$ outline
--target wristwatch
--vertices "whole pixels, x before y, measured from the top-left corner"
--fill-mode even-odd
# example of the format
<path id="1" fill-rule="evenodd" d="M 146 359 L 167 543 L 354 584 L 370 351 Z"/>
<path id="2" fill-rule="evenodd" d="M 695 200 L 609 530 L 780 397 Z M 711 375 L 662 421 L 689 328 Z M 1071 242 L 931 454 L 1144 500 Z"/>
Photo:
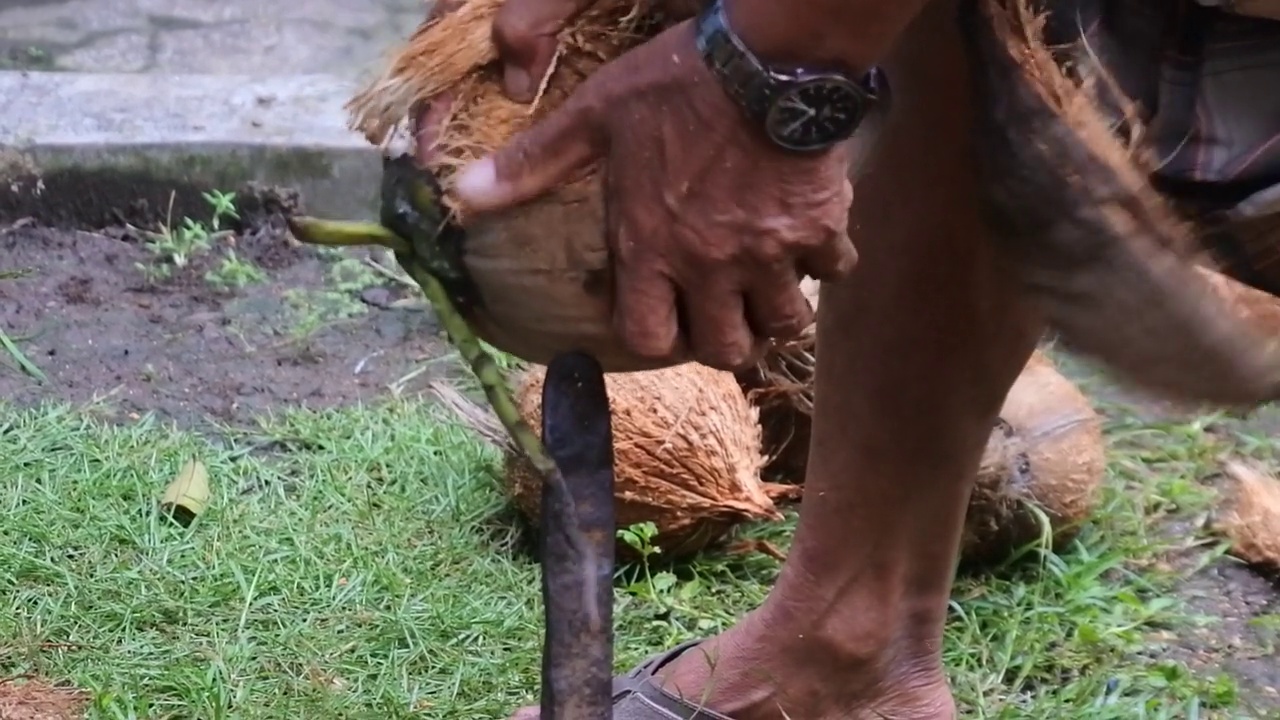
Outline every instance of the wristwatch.
<path id="1" fill-rule="evenodd" d="M 753 123 L 760 125 L 771 142 L 785 149 L 800 152 L 822 151 L 845 140 L 854 134 L 869 110 L 887 91 L 886 79 L 880 68 L 873 68 L 860 78 L 837 71 L 769 67 L 751 52 L 729 26 L 722 0 L 715 0 L 698 15 L 695 24 L 697 49 L 730 97 Z"/>

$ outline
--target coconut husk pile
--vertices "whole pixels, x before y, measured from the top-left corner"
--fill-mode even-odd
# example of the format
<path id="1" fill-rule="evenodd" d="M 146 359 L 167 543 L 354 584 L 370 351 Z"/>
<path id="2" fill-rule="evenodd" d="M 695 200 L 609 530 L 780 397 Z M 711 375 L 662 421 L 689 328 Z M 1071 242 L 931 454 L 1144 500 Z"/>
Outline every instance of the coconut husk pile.
<path id="1" fill-rule="evenodd" d="M 762 454 L 758 414 L 740 390 L 732 374 L 692 363 L 661 370 L 607 375 L 605 381 L 610 400 L 615 450 L 615 513 L 620 528 L 651 521 L 659 531 L 651 542 L 669 559 L 685 558 L 725 539 L 743 522 L 782 519 L 775 502 L 796 498 L 799 488 L 761 482 Z M 509 445 L 492 415 L 447 387 L 436 384 L 435 391 L 469 425 L 506 450 L 504 476 L 508 491 L 523 516 L 536 525 L 540 515 L 542 477 Z M 515 393 L 522 417 L 533 427 L 540 426 L 543 367 L 534 367 L 518 377 Z M 631 546 L 619 542 L 618 551 L 622 559 L 637 558 Z"/>
<path id="2" fill-rule="evenodd" d="M 1236 461 L 1226 463 L 1224 470 L 1229 483 L 1223 495 L 1223 505 L 1212 520 L 1213 527 L 1229 541 L 1231 554 L 1250 564 L 1273 572 L 1280 571 L 1280 481 L 1249 465 Z"/>
<path id="3" fill-rule="evenodd" d="M 813 404 L 813 382 L 816 365 L 816 324 L 794 340 L 776 343 L 756 367 L 739 375 L 740 383 L 750 399 L 760 408 L 767 462 L 765 472 L 766 478 L 778 482 L 802 482 L 806 463 Z M 1200 265 L 1194 271 L 1206 284 L 1215 298 L 1259 337 L 1280 339 L 1280 298 L 1247 285 L 1213 269 Z M 813 306 L 817 309 L 819 283 L 807 279 L 801 286 Z"/>

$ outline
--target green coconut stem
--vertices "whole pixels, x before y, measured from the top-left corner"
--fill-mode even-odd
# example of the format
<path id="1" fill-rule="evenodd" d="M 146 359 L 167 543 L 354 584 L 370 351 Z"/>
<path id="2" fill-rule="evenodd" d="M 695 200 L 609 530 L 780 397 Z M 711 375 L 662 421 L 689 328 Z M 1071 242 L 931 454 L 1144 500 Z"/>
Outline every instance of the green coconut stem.
<path id="1" fill-rule="evenodd" d="M 363 222 L 335 221 L 306 216 L 296 216 L 289 219 L 288 223 L 291 231 L 297 239 L 304 243 L 329 247 L 344 247 L 374 245 L 387 248 L 398 254 L 409 252 L 411 248 L 410 244 L 380 224 Z"/>
<path id="2" fill-rule="evenodd" d="M 484 349 L 466 321 L 458 311 L 441 282 L 427 271 L 412 252 L 410 243 L 380 224 L 328 220 L 297 215 L 289 220 L 291 231 L 303 243 L 333 247 L 376 245 L 395 251 L 399 263 L 419 286 L 436 313 L 451 342 L 457 349 L 476 377 L 492 409 L 517 448 L 529 461 L 539 473 L 548 478 L 559 474 L 538 436 L 523 419 L 498 365 Z"/>
<path id="3" fill-rule="evenodd" d="M 433 307 L 451 342 L 457 349 L 476 377 L 495 414 L 517 447 L 543 476 L 549 478 L 560 473 L 546 451 L 540 438 L 524 420 L 510 391 L 500 368 L 491 355 L 486 352 L 466 321 L 457 310 L 440 281 L 428 273 L 413 257 L 397 255 L 397 259 L 409 275 L 422 289 L 428 301 Z"/>

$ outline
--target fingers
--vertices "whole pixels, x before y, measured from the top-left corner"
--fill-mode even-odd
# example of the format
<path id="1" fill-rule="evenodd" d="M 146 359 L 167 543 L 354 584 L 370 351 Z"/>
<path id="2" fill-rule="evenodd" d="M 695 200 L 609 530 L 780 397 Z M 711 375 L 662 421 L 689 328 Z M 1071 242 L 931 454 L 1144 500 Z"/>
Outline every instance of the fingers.
<path id="1" fill-rule="evenodd" d="M 570 180 L 574 174 L 589 165 L 599 157 L 602 133 L 590 100 L 590 93 L 584 94 L 585 86 L 569 98 L 568 102 L 529 129 L 513 138 L 502 148 L 487 158 L 470 163 L 456 178 L 455 189 L 458 197 L 467 209 L 482 212 L 503 209 L 534 198 Z"/>
<path id="2" fill-rule="evenodd" d="M 804 273 L 820 281 L 838 281 L 853 271 L 858 259 L 856 248 L 849 235 L 847 210 L 852 205 L 853 193 L 852 185 L 847 179 L 843 179 L 839 188 L 839 201 L 833 204 L 840 214 L 830 222 L 826 230 L 827 236 L 823 242 L 817 244 L 802 252 L 797 259 L 799 269 Z"/>
<path id="3" fill-rule="evenodd" d="M 799 259 L 799 266 L 804 273 L 820 281 L 838 281 L 849 275 L 857 264 L 858 256 L 854 245 L 847 235 L 842 235 L 837 238 L 808 250 Z"/>
<path id="4" fill-rule="evenodd" d="M 496 14 L 493 27 L 493 39 L 504 65 L 503 86 L 508 97 L 517 102 L 529 102 L 533 100 L 542 79 L 551 67 L 557 48 L 557 35 L 567 24 L 591 4 L 591 0 L 507 0 Z"/>
<path id="5" fill-rule="evenodd" d="M 689 342 L 695 358 L 699 362 L 717 369 L 735 371 L 749 366 L 755 358 L 756 341 L 746 317 L 746 302 L 740 290 L 726 281 L 723 274 L 710 276 L 702 282 L 694 283 L 682 288 L 683 307 L 688 324 Z"/>
<path id="6" fill-rule="evenodd" d="M 660 359 L 670 357 L 676 353 L 680 340 L 676 289 L 671 279 L 654 264 L 631 266 L 618 264 L 615 285 L 615 329 L 627 345 L 630 351 L 646 358 Z"/>
<path id="7" fill-rule="evenodd" d="M 786 339 L 798 336 L 812 324 L 814 315 L 812 308 L 799 287 L 799 277 L 791 263 L 781 263 L 773 267 L 763 270 L 753 281 L 748 291 L 746 300 L 750 324 L 757 334 L 765 337 Z"/>

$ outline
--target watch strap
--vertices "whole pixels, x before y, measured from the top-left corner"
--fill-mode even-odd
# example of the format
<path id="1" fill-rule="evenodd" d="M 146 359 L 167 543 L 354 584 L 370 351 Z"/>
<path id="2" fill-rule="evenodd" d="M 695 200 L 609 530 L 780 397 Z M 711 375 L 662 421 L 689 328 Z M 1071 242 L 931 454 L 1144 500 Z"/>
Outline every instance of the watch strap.
<path id="1" fill-rule="evenodd" d="M 696 23 L 696 44 L 699 52 L 712 71 L 718 76 L 725 91 L 748 115 L 753 121 L 764 123 L 780 79 L 771 71 L 760 63 L 728 26 L 723 0 L 713 0 L 701 13 Z"/>

